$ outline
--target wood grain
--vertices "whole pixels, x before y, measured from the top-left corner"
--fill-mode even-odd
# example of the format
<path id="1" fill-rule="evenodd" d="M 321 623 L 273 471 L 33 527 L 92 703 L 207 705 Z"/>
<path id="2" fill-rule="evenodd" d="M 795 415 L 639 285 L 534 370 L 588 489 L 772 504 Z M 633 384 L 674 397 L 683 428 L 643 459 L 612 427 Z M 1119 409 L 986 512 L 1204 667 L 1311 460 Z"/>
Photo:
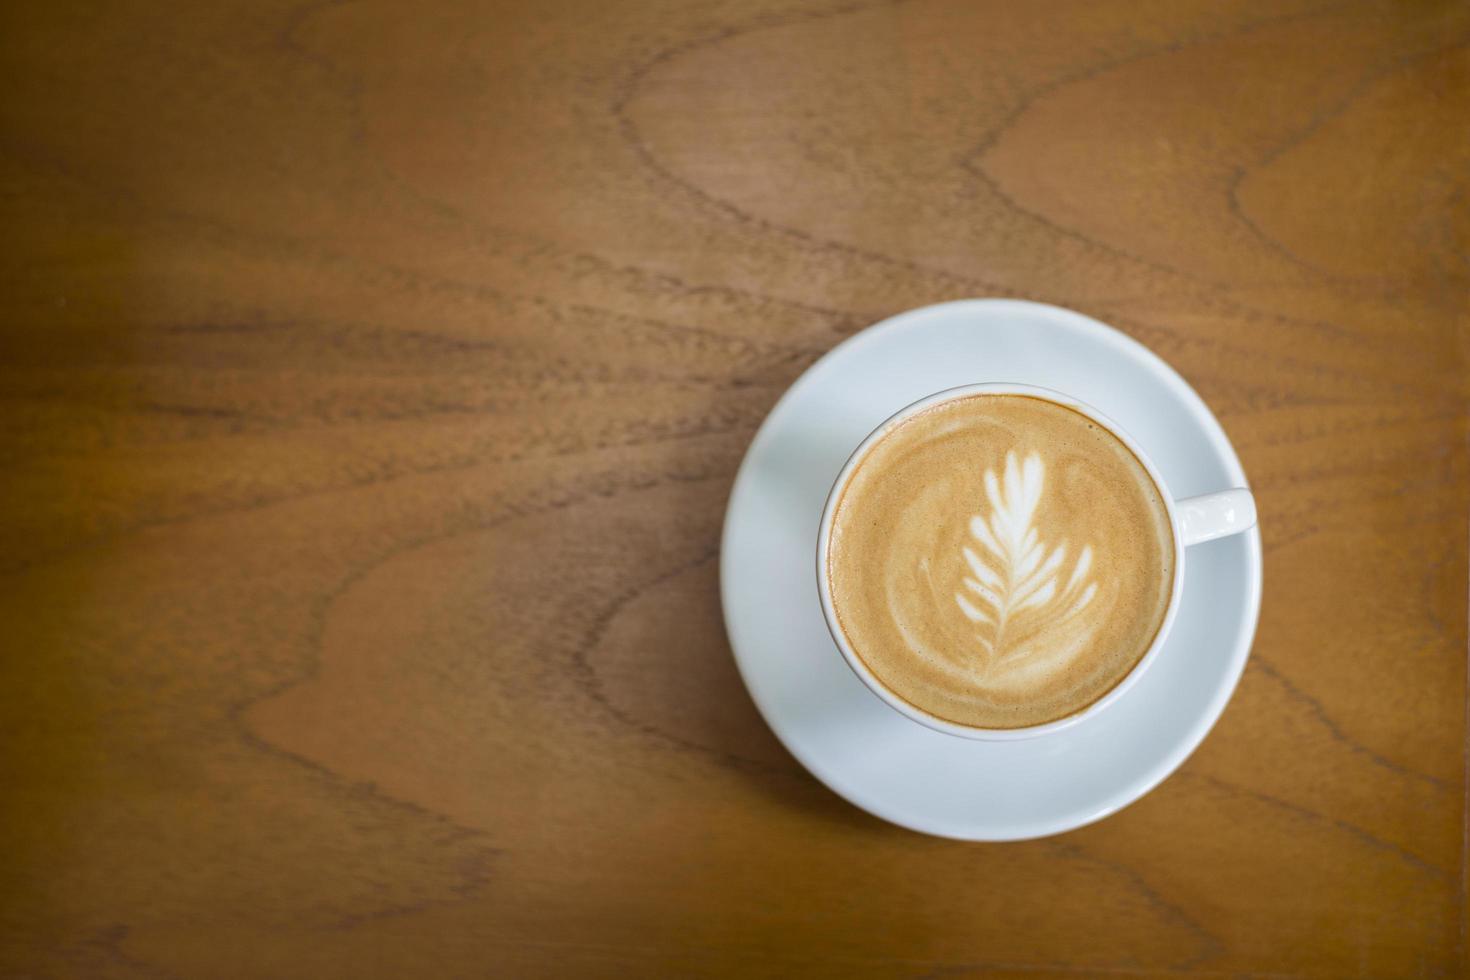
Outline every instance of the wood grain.
<path id="1" fill-rule="evenodd" d="M 1467 380 L 1470 376 L 1470 8 L 1463 3 L 1057 2 L 734 2 L 150 0 L 124 4 L 16 3 L 0 14 L 0 213 L 5 221 L 0 372 L 3 857 L 0 861 L 0 973 L 37 977 L 605 976 L 1444 976 L 1466 971 Z M 993 847 L 932 840 L 879 823 L 828 793 L 781 750 L 745 697 L 723 634 L 715 587 L 721 511 L 745 444 L 785 386 L 834 343 L 887 313 L 965 295 L 1017 295 L 1068 305 L 1118 325 L 1174 363 L 1219 413 L 1255 483 L 1267 553 L 1265 609 L 1249 669 L 1219 727 L 1176 776 L 1120 815 L 1056 839 Z"/>

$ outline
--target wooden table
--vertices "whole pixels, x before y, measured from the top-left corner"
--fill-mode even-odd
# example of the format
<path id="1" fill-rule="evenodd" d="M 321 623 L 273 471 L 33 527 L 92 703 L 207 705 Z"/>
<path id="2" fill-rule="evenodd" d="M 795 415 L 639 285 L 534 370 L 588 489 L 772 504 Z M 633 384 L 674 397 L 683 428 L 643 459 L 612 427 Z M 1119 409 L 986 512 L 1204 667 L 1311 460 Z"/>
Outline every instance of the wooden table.
<path id="1" fill-rule="evenodd" d="M 1470 7 L 1463 3 L 909 2 L 472 0 L 82 4 L 11 4 L 0 32 L 0 208 L 4 229 L 0 722 L 4 810 L 0 897 L 0 973 L 40 977 L 1101 976 L 1437 976 L 1465 971 L 1467 380 L 1470 375 Z M 1175 364 L 1219 414 L 1256 486 L 1266 549 L 1266 596 L 1250 667 L 1220 725 L 1180 771 L 1134 807 L 1082 831 L 1024 844 L 973 846 L 923 837 L 876 821 L 828 792 L 783 752 L 746 698 L 723 634 L 715 573 L 722 508 L 746 443 L 785 386 L 840 339 L 896 310 L 969 295 L 1017 295 L 1071 306 L 1119 326 Z"/>

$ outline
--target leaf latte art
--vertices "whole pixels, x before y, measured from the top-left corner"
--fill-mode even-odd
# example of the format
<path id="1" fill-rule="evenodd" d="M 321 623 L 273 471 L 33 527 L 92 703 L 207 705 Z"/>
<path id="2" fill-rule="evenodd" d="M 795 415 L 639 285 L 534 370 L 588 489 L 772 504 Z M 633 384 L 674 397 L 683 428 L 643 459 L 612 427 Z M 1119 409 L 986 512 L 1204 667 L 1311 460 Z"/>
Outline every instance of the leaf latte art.
<path id="1" fill-rule="evenodd" d="M 1098 700 L 1127 675 L 1151 645 L 1169 607 L 1175 558 L 1167 508 L 1147 471 L 1122 441 L 1090 418 L 1064 405 L 1028 395 L 982 394 L 953 398 L 899 421 L 869 446 L 838 495 L 825 562 L 834 617 L 853 651 L 886 688 L 928 713 L 960 724 L 989 728 L 1021 728 L 1065 717 Z"/>
<path id="2" fill-rule="evenodd" d="M 1045 653 L 1057 645 L 1057 638 L 1024 628 L 1027 617 L 1048 623 L 1053 634 L 1075 622 L 1097 594 L 1098 586 L 1086 577 L 1092 566 L 1092 548 L 1084 545 L 1063 580 L 1068 547 L 1065 540 L 1049 552 L 1033 522 L 1044 484 L 1044 466 L 1039 456 L 1031 453 L 1019 466 L 1014 452 L 1007 455 L 1003 483 L 992 470 L 985 473 L 985 487 L 991 509 L 988 518 L 976 515 L 968 525 L 980 551 L 965 546 L 961 551 L 972 575 L 963 579 L 964 591 L 954 593 L 956 602 L 964 616 L 983 628 L 977 638 L 991 661 L 1005 664 Z"/>

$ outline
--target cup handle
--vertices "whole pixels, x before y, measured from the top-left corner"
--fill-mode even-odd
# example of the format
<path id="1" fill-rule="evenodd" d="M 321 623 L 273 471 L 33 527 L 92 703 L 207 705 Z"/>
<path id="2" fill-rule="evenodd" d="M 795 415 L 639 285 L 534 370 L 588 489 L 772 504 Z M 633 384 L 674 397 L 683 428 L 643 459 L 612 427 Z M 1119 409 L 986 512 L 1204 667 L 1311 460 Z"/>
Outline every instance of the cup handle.
<path id="1" fill-rule="evenodd" d="M 1187 546 L 1246 531 L 1256 524 L 1257 515 L 1254 501 L 1249 489 L 1237 488 L 1177 500 L 1175 506 L 1180 522 L 1182 543 Z"/>

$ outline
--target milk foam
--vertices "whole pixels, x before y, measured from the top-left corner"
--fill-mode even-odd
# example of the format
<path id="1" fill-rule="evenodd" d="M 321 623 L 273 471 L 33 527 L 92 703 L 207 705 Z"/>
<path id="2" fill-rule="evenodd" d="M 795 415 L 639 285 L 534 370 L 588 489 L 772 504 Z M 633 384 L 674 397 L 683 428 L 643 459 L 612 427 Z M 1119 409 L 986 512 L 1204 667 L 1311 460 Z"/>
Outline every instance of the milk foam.
<path id="1" fill-rule="evenodd" d="M 1009 728 L 1037 724 L 1073 713 L 1100 697 L 1126 675 L 1151 643 L 1166 613 L 1171 592 L 1174 554 L 1166 507 L 1145 468 L 1120 440 L 1085 416 L 1057 403 L 1020 395 L 975 395 L 940 404 L 902 422 L 871 447 L 852 475 L 836 509 L 828 557 L 829 581 L 839 624 L 858 657 L 895 693 L 933 715 L 977 727 Z"/>

